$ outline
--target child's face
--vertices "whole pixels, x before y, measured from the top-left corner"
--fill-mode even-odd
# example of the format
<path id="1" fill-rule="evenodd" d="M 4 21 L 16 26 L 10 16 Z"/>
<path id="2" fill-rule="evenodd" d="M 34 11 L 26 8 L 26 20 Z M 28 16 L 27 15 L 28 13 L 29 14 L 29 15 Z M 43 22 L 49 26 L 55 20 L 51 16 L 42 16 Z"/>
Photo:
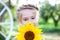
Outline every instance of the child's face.
<path id="1" fill-rule="evenodd" d="M 22 16 L 21 20 L 22 24 L 26 24 L 26 22 L 30 22 L 34 23 L 35 27 L 37 24 L 37 19 L 36 14 L 36 10 L 32 10 L 27 9 L 23 10 L 20 12 Z"/>

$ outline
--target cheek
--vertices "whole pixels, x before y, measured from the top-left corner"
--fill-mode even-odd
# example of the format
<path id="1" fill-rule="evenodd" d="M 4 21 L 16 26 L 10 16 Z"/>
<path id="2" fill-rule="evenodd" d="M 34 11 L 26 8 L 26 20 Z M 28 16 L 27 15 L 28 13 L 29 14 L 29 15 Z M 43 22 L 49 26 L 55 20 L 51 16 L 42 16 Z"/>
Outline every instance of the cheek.
<path id="1" fill-rule="evenodd" d="M 26 25 L 25 24 L 27 23 L 23 20 L 22 19 L 22 24 Z"/>
<path id="2" fill-rule="evenodd" d="M 34 21 L 34 24 L 37 24 L 37 21 Z"/>
<path id="3" fill-rule="evenodd" d="M 32 21 L 36 27 L 37 24 L 37 21 L 35 20 Z"/>
<path id="4" fill-rule="evenodd" d="M 37 23 L 37 19 L 36 17 L 33 21 L 33 22 Z"/>
<path id="5" fill-rule="evenodd" d="M 37 26 L 37 24 L 38 23 L 34 22 L 34 26 Z"/>

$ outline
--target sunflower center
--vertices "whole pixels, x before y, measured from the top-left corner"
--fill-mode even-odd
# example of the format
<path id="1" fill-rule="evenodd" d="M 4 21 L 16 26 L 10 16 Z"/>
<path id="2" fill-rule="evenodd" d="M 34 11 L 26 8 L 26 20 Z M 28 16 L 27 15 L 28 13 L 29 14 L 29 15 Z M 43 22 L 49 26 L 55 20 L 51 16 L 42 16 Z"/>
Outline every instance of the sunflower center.
<path id="1" fill-rule="evenodd" d="M 34 33 L 30 31 L 26 32 L 24 36 L 26 40 L 33 40 L 34 38 Z"/>

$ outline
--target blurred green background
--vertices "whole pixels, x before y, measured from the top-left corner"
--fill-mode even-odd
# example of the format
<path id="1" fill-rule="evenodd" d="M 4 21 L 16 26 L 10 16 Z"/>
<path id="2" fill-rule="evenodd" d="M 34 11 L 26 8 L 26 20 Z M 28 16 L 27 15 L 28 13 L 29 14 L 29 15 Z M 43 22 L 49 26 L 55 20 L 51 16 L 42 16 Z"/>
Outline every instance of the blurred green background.
<path id="1" fill-rule="evenodd" d="M 39 28 L 42 28 L 43 31 L 43 35 L 47 35 L 48 34 L 48 36 L 50 35 L 55 35 L 55 36 L 58 36 L 58 38 L 57 39 L 60 38 L 60 4 L 51 5 L 48 0 L 44 1 L 42 4 L 39 2 L 39 5 L 43 5 L 40 7 L 40 14 L 41 15 L 39 19 L 38 26 Z M 12 40 L 16 33 L 17 32 L 17 18 L 16 18 L 16 13 L 15 13 L 16 12 L 16 8 L 19 0 L 16 1 L 16 4 L 14 5 L 11 3 L 11 0 L 9 0 L 5 2 L 4 0 L 2 0 L 10 8 L 11 12 L 12 12 L 13 20 L 15 22 L 13 23 L 13 31 L 10 40 Z M 9 22 L 11 20 L 9 19 L 9 15 L 7 14 L 7 11 L 4 12 L 4 14 L 2 16 L 0 16 L 0 22 Z M 6 35 L 8 34 L 9 27 L 10 25 L 0 25 L 0 31 L 2 32 Z M 4 6 L 0 5 L 0 12 L 4 8 Z M 46 40 L 51 40 L 51 38 L 50 39 L 47 37 Z M 3 37 L 0 37 L 3 38 Z M 4 40 L 4 39 L 3 39 Z M 52 39 L 53 40 L 53 39 Z M 60 39 L 59 39 L 60 40 Z"/>

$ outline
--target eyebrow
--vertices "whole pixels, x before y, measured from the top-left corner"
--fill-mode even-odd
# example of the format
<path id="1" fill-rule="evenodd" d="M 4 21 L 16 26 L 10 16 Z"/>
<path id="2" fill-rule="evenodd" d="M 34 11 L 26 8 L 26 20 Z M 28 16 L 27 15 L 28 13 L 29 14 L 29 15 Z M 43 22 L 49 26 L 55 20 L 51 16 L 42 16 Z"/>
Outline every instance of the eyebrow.
<path id="1" fill-rule="evenodd" d="M 28 17 L 24 17 L 23 19 L 27 18 Z"/>

